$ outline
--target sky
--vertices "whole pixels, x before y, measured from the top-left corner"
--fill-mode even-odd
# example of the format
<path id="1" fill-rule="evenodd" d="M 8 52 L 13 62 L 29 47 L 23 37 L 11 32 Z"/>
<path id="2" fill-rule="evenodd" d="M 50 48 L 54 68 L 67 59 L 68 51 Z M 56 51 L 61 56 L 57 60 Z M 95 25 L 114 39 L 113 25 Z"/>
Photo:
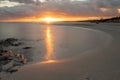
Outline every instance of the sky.
<path id="1" fill-rule="evenodd" d="M 42 17 L 43 18 L 48 17 L 59 18 L 63 18 L 67 20 L 76 20 L 93 19 L 97 19 L 109 17 L 115 16 L 119 16 L 120 14 L 120 0 L 0 0 L 0 21 L 6 21 L 10 20 L 13 21 L 40 21 Z"/>

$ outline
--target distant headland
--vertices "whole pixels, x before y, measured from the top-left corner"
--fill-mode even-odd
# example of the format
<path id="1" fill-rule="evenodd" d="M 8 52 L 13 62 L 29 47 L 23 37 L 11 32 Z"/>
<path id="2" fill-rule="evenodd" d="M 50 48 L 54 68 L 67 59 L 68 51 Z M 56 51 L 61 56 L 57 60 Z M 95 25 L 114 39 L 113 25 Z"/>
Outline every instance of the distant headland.
<path id="1" fill-rule="evenodd" d="M 117 17 L 113 17 L 104 19 L 102 18 L 98 20 L 87 20 L 87 22 L 98 23 L 96 24 L 103 23 L 120 23 L 120 16 L 115 16 Z"/>

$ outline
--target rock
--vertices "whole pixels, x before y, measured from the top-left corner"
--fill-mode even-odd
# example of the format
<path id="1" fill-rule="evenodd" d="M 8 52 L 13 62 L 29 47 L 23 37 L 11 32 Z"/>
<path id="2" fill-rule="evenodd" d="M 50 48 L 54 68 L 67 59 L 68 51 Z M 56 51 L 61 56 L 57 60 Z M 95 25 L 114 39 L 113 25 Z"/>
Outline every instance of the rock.
<path id="1" fill-rule="evenodd" d="M 31 49 L 33 47 L 25 47 L 22 49 Z"/>
<path id="2" fill-rule="evenodd" d="M 13 69 L 15 68 L 11 69 L 8 69 L 7 72 L 13 73 L 18 71 L 18 69 Z"/>
<path id="3" fill-rule="evenodd" d="M 5 47 L 14 46 L 18 46 L 22 45 L 21 41 L 20 43 L 18 39 L 12 38 L 8 38 L 4 40 L 1 40 L 0 43 L 0 48 L 1 46 Z"/>
<path id="4" fill-rule="evenodd" d="M 19 53 L 15 53 L 11 50 L 8 51 L 0 50 L 0 55 L 1 53 L 0 58 L 0 64 L 1 70 L 0 71 L 8 72 L 12 73 L 18 71 L 18 69 L 13 69 L 17 66 L 21 66 L 24 65 L 27 61 L 27 60 L 24 56 L 23 54 Z"/>
<path id="5" fill-rule="evenodd" d="M 12 41 L 10 42 L 18 41 L 18 39 L 12 38 L 8 38 L 4 41 Z"/>
<path id="6" fill-rule="evenodd" d="M 13 67 L 14 61 L 12 59 L 10 62 L 4 65 L 2 65 L 2 70 L 6 70 L 10 68 L 11 67 Z"/>

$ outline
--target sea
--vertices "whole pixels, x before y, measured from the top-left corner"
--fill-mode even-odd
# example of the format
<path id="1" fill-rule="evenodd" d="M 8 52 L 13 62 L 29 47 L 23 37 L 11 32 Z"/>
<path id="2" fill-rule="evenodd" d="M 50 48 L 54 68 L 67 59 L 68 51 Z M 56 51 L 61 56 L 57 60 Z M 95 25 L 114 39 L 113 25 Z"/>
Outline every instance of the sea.
<path id="1" fill-rule="evenodd" d="M 65 59 L 77 56 L 77 55 L 82 54 L 82 53 L 98 46 L 98 45 L 100 46 L 104 45 L 100 43 L 105 42 L 110 42 L 108 41 L 110 37 L 107 33 L 94 29 L 87 28 L 84 26 L 90 26 L 88 27 L 95 26 L 96 26 L 96 24 L 86 23 L 70 23 L 64 24 L 66 23 L 58 24 L 50 24 L 32 23 L 28 22 L 24 23 L 20 22 L 3 22 L 5 23 L 0 23 L 0 40 L 4 40 L 9 38 L 13 38 L 18 39 L 25 45 L 23 45 L 16 47 L 10 47 L 6 49 L 12 50 L 19 53 L 25 54 L 25 55 L 28 59 L 28 63 L 43 62 L 41 61 L 52 60 L 58 60 Z M 31 49 L 24 50 L 23 47 L 31 47 Z"/>
<path id="2" fill-rule="evenodd" d="M 0 22 L 0 42 L 3 41 L 13 39 L 17 40 L 18 41 L 14 43 L 21 43 L 21 45 L 17 46 L 10 46 L 4 47 L 4 49 L 9 51 L 10 50 L 14 52 L 14 53 L 18 53 L 24 55 L 27 61 L 25 64 L 20 66 L 20 67 L 27 66 L 34 64 L 44 64 L 53 63 L 70 60 L 73 60 L 74 58 L 79 59 L 80 56 L 86 54 L 86 57 L 91 54 L 91 51 L 95 51 L 94 50 L 99 52 L 99 50 L 105 49 L 106 46 L 110 46 L 112 40 L 115 44 L 115 40 L 119 40 L 118 32 L 120 31 L 120 27 L 119 29 L 120 24 L 110 23 L 104 23 L 98 24 L 94 23 L 82 22 L 68 22 L 53 24 L 54 23 L 48 24 L 42 24 L 38 22 Z M 1 68 L 1 65 L 0 67 L 0 71 L 1 69 L 0 75 L 0 79 L 9 80 L 10 76 L 11 78 L 11 73 L 9 73 Z M 73 70 L 77 70 L 77 68 L 72 68 Z M 101 52 L 99 55 L 103 55 Z M 97 62 L 96 60 L 96 64 L 98 64 Z M 93 53 L 92 56 L 94 56 Z M 74 64 L 74 63 L 75 62 L 71 63 Z M 92 64 L 92 63 L 93 62 L 89 63 Z M 5 66 L 3 65 L 2 65 L 3 67 Z M 9 69 L 9 64 L 8 67 Z M 19 68 L 18 71 L 19 73 Z"/>

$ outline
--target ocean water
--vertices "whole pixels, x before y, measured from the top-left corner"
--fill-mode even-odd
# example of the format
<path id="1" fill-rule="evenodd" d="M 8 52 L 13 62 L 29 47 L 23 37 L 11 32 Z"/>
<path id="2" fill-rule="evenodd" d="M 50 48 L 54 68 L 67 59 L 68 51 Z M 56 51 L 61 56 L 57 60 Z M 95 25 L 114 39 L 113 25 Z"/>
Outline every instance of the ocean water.
<path id="1" fill-rule="evenodd" d="M 58 60 L 67 59 L 78 56 L 79 55 L 86 51 L 88 51 L 97 47 L 102 47 L 106 45 L 110 42 L 110 38 L 111 38 L 107 33 L 93 29 L 83 28 L 80 26 L 87 26 L 91 25 L 87 23 L 82 24 L 84 23 L 79 24 L 79 27 L 66 25 L 55 25 L 49 24 L 31 23 L 0 23 L 0 40 L 11 38 L 20 39 L 24 44 L 24 45 L 16 47 L 9 47 L 9 50 L 11 50 L 24 54 L 28 59 L 28 63 L 32 63 L 45 61 L 50 60 Z M 32 47 L 32 48 L 27 50 L 23 50 L 24 47 Z"/>
<path id="2" fill-rule="evenodd" d="M 101 57 L 104 59 L 99 62 L 97 59 L 100 56 L 95 57 L 93 56 L 99 55 L 103 55 L 107 53 L 112 55 L 112 50 L 114 51 L 113 47 L 109 50 L 106 50 L 107 52 L 104 53 L 100 52 L 102 50 L 109 46 L 110 46 L 111 43 L 115 42 L 114 39 L 119 40 L 117 35 L 119 34 L 114 32 L 119 32 L 119 24 L 108 24 L 98 24 L 100 25 L 89 23 L 78 23 L 58 24 L 50 24 L 30 23 L 9 23 L 5 22 L 7 23 L 0 23 L 0 40 L 5 40 L 11 38 L 17 39 L 23 44 L 19 46 L 10 46 L 5 48 L 5 49 L 14 51 L 15 52 L 23 54 L 27 60 L 26 64 L 21 66 L 21 69 L 19 73 L 19 69 L 15 74 L 6 73 L 4 71 L 0 73 L 0 77 L 4 80 L 14 80 L 13 77 L 17 80 L 32 80 L 37 78 L 38 76 L 37 80 L 50 80 L 49 77 L 52 80 L 57 78 L 57 77 L 60 72 L 64 78 L 63 80 L 69 79 L 72 80 L 76 79 L 76 74 L 79 78 L 80 73 L 84 75 L 81 77 L 88 75 L 86 74 L 93 72 L 97 72 L 93 69 L 97 69 L 99 68 L 104 70 L 104 68 L 98 66 L 100 62 L 101 64 L 108 58 L 104 57 Z M 55 64 L 51 65 L 52 63 L 61 62 L 63 61 L 63 63 L 59 64 Z M 43 77 L 44 74 L 48 74 L 48 78 L 47 77 Z M 29 49 L 23 49 L 26 47 L 32 47 Z M 41 74 L 41 76 L 39 76 L 33 73 Z M 92 65 L 90 65 L 94 63 L 97 64 L 96 66 Z M 92 52 L 96 51 L 96 54 L 93 54 Z M 106 65 L 108 68 L 107 62 L 103 65 Z M 82 58 L 82 54 L 83 55 L 85 54 L 84 58 Z M 49 66 L 55 66 L 53 67 L 52 67 L 48 69 Z M 89 61 L 88 57 L 92 57 Z M 21 75 L 25 75 L 24 77 L 20 77 Z M 69 62 L 65 62 L 64 64 L 64 61 L 71 61 Z M 61 69 L 63 69 L 66 71 L 61 71 Z M 56 72 L 58 72 L 58 74 L 53 74 Z M 48 65 L 44 65 L 42 64 L 46 64 L 49 63 Z M 117 27 L 113 28 L 114 25 Z M 56 66 L 57 70 L 54 69 Z M 26 69 L 29 71 L 27 73 Z M 48 72 L 50 70 L 53 72 Z M 84 68 L 79 68 L 79 67 L 83 67 Z M 95 75 L 99 76 L 97 75 L 99 74 L 94 74 Z M 110 50 L 111 53 L 109 53 Z M 38 66 L 38 68 L 35 67 Z M 28 68 L 24 68 L 27 67 L 29 67 Z M 91 75 L 93 75 L 92 74 L 88 74 Z M 46 67 L 41 67 L 44 66 Z M 89 67 L 92 66 L 94 67 Z"/>

